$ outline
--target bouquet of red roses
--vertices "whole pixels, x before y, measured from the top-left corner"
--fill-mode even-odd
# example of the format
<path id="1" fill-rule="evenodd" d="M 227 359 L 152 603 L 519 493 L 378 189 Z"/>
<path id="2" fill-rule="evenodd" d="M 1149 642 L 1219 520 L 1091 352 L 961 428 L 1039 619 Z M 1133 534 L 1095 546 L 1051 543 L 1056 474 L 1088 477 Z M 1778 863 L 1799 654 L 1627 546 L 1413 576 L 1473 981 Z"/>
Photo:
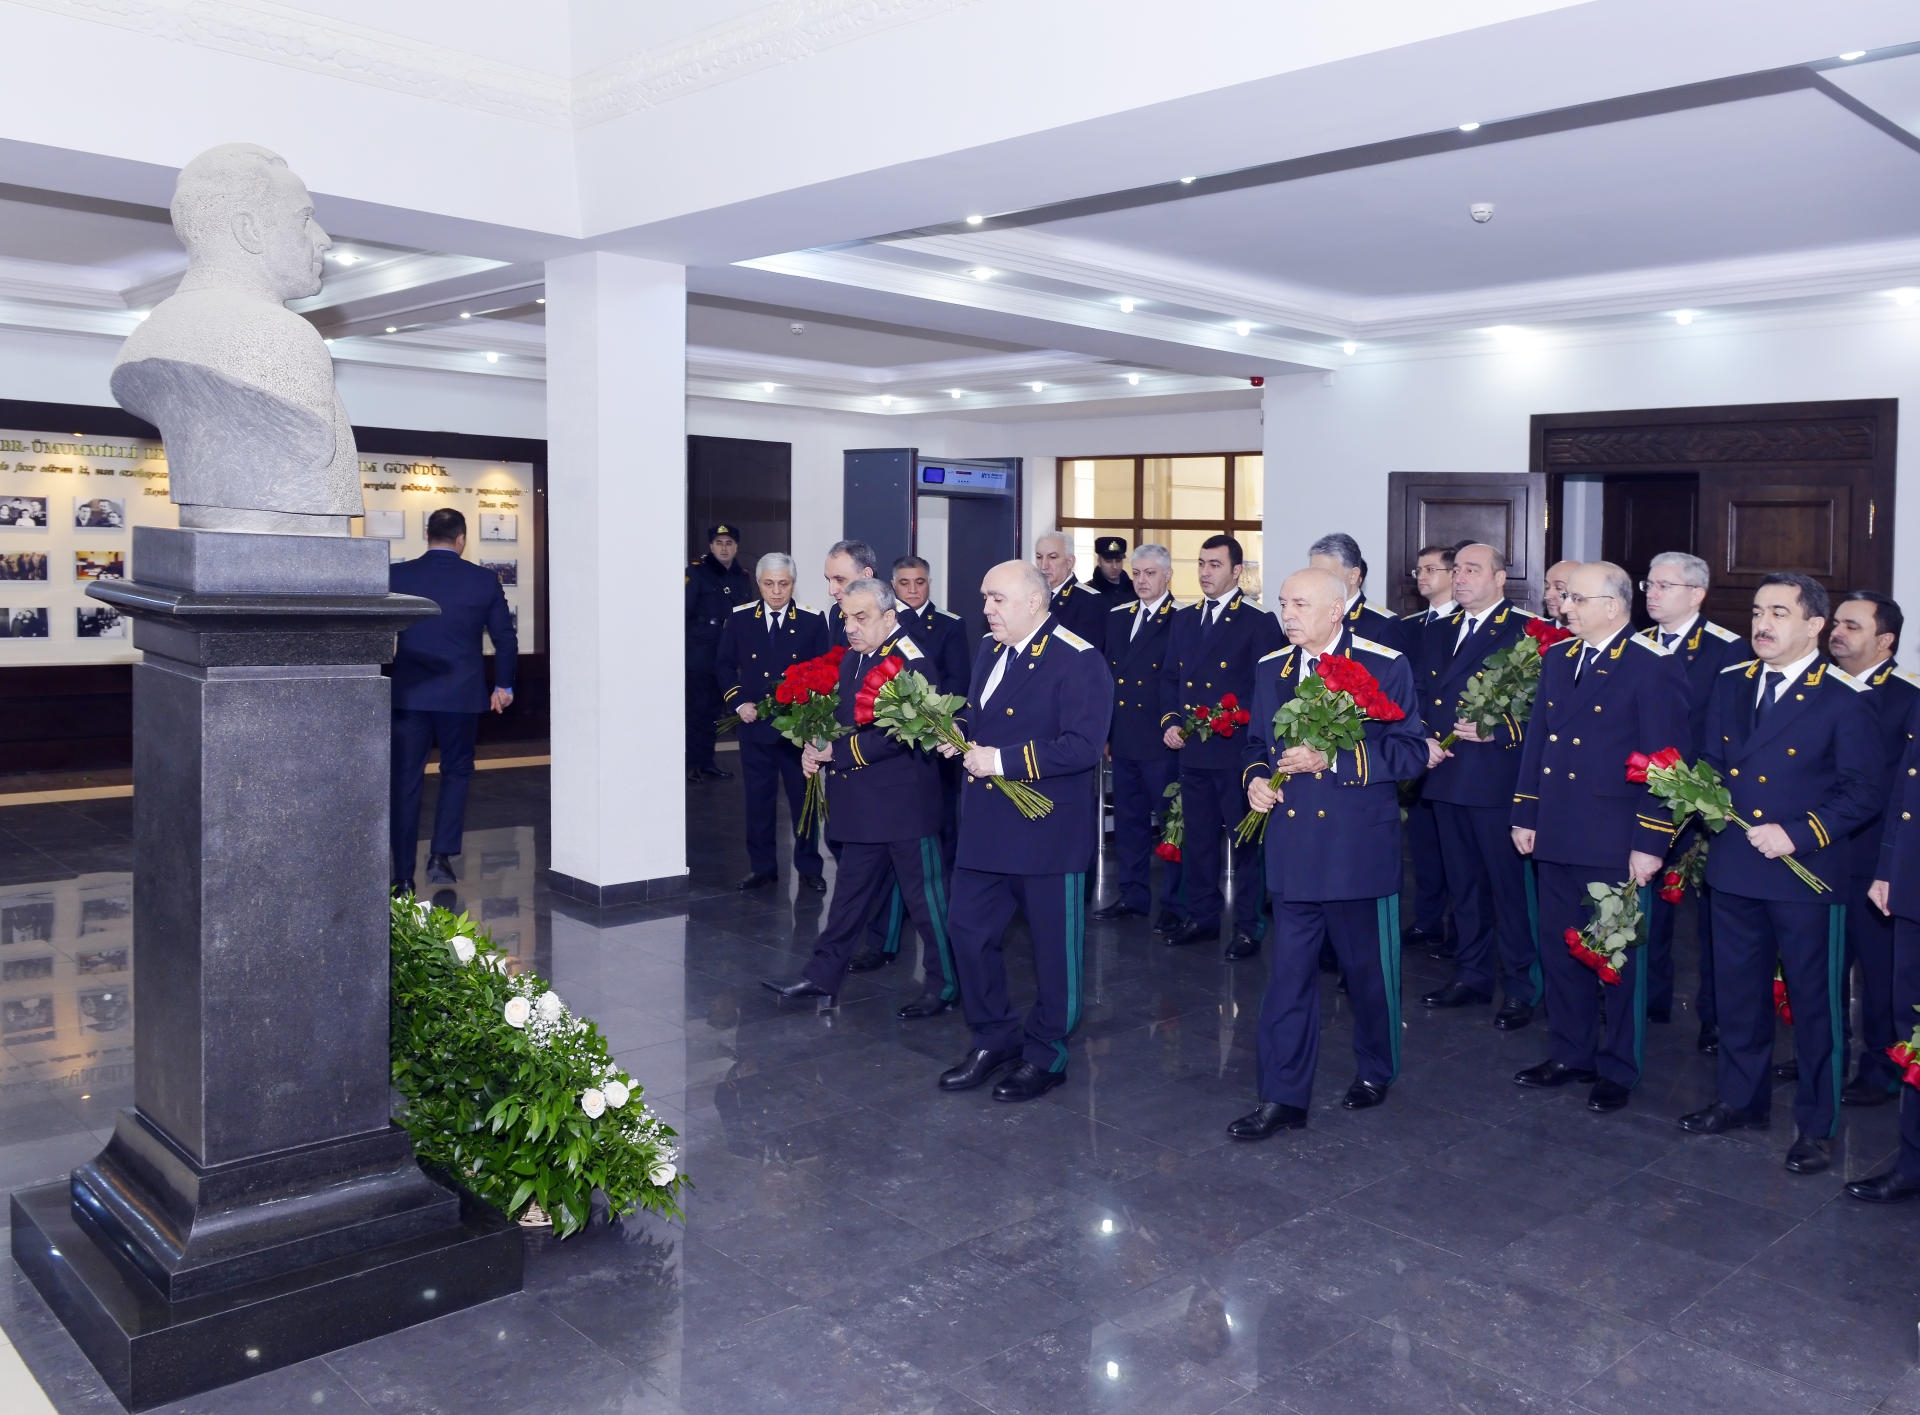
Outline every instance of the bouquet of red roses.
<path id="1" fill-rule="evenodd" d="M 1570 638 L 1570 631 L 1542 618 L 1528 621 L 1524 635 L 1507 648 L 1490 657 L 1484 669 L 1469 680 L 1457 703 L 1458 717 L 1473 723 L 1483 736 L 1492 731 L 1506 718 L 1525 723 L 1532 711 L 1545 651 Z M 1451 748 L 1458 739 L 1458 733 L 1450 733 L 1439 742 L 1443 749 Z"/>
<path id="2" fill-rule="evenodd" d="M 756 706 L 760 718 L 769 721 L 781 735 L 797 746 L 823 749 L 843 732 L 836 719 L 839 667 L 847 649 L 837 646 L 824 655 L 790 665 L 772 694 Z M 825 777 L 817 772 L 808 778 L 801 817 L 795 824 L 796 837 L 804 837 L 826 816 Z"/>
<path id="3" fill-rule="evenodd" d="M 1160 838 L 1154 852 L 1159 858 L 1170 863 L 1181 863 L 1185 836 L 1183 800 L 1179 783 L 1175 780 L 1163 790 L 1163 798 L 1168 804 L 1163 808 Z"/>
<path id="4" fill-rule="evenodd" d="M 1750 834 L 1752 827 L 1735 812 L 1730 794 L 1711 765 L 1703 761 L 1689 766 L 1676 748 L 1669 746 L 1649 756 L 1639 752 L 1631 753 L 1625 765 L 1628 781 L 1647 784 L 1658 798 L 1671 809 L 1676 832 L 1691 816 L 1697 814 L 1708 829 L 1718 834 L 1731 822 Z M 1831 892 L 1831 888 L 1791 856 L 1779 856 L 1780 861 L 1817 893 Z"/>
<path id="5" fill-rule="evenodd" d="M 1180 728 L 1182 739 L 1197 738 L 1202 741 L 1216 735 L 1226 739 L 1233 737 L 1238 728 L 1251 723 L 1250 711 L 1240 707 L 1236 694 L 1227 693 L 1212 707 L 1193 706 L 1188 709 Z"/>
<path id="6" fill-rule="evenodd" d="M 1897 1043 L 1887 1048 L 1886 1053 L 1901 1070 L 1903 1082 L 1920 1089 L 1920 1026 L 1916 1026 L 1907 1042 Z"/>
<path id="7" fill-rule="evenodd" d="M 1274 739 L 1283 749 L 1298 746 L 1314 748 L 1331 759 L 1340 749 L 1353 750 L 1364 740 L 1367 721 L 1397 721 L 1406 717 L 1403 709 L 1382 692 L 1376 679 L 1352 657 L 1336 654 L 1320 655 L 1314 673 L 1301 682 L 1292 699 L 1276 712 L 1273 723 Z M 1270 813 L 1250 810 L 1237 827 L 1236 838 L 1243 843 L 1264 836 Z M 1278 772 L 1268 780 L 1270 788 L 1279 790 L 1288 777 Z"/>
<path id="8" fill-rule="evenodd" d="M 1704 836 L 1697 836 L 1678 861 L 1664 872 L 1658 890 L 1660 897 L 1667 903 L 1678 903 L 1688 888 L 1698 889 L 1704 881 L 1704 876 L 1708 845 Z"/>
<path id="9" fill-rule="evenodd" d="M 955 725 L 954 714 L 967 702 L 963 696 L 940 694 L 923 675 L 906 669 L 901 659 L 891 656 L 874 665 L 865 676 L 855 698 L 854 719 L 859 726 L 877 725 L 902 745 L 932 751 L 943 743 L 963 752 L 971 745 Z M 1003 791 L 1028 820 L 1050 813 L 1053 802 L 1029 785 L 995 776 L 987 784 Z"/>
<path id="10" fill-rule="evenodd" d="M 1593 917 L 1583 929 L 1566 928 L 1564 939 L 1570 953 L 1607 983 L 1618 984 L 1629 950 L 1644 942 L 1644 916 L 1639 904 L 1639 887 L 1630 880 L 1611 887 L 1595 881 L 1587 885 Z"/>

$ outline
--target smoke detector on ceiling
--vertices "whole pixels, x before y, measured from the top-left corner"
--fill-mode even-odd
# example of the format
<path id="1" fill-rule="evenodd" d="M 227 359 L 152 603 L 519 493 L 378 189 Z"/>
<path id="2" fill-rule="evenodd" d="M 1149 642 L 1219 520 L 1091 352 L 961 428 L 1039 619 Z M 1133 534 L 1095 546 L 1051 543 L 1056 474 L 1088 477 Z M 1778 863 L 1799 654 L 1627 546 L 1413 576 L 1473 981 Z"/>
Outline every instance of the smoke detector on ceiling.
<path id="1" fill-rule="evenodd" d="M 797 336 L 805 334 L 806 326 L 803 322 L 795 321 L 789 324 L 790 333 Z"/>
<path id="2" fill-rule="evenodd" d="M 1495 208 L 1493 203 L 1487 202 L 1478 202 L 1470 204 L 1469 213 L 1473 221 L 1478 224 L 1486 224 L 1493 219 Z"/>

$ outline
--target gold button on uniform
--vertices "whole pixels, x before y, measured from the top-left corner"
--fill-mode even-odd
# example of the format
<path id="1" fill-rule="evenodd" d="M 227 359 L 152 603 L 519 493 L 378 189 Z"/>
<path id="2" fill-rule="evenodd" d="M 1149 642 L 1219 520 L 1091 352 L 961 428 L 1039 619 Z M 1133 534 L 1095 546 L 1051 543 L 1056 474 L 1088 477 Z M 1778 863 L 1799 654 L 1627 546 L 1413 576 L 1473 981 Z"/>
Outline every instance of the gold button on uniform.
<path id="1" fill-rule="evenodd" d="M 1797 755 L 1797 749 L 1789 747 L 1787 751 L 1788 756 L 1793 756 Z M 1723 738 L 1723 740 L 1728 740 L 1730 739 Z"/>
<path id="2" fill-rule="evenodd" d="M 1768 778 L 1764 775 L 1762 775 L 1757 778 L 1758 784 L 1766 784 Z"/>
<path id="3" fill-rule="evenodd" d="M 1572 745 L 1576 747 L 1581 745 L 1580 739 L 1576 737 L 1572 739 Z"/>
<path id="4" fill-rule="evenodd" d="M 1734 768 L 1729 771 L 1730 776 L 1736 777 L 1739 776 L 1739 769 Z"/>
<path id="5" fill-rule="evenodd" d="M 1556 734 L 1549 734 L 1549 742 L 1556 742 L 1559 740 Z"/>
<path id="6" fill-rule="evenodd" d="M 1295 815 L 1295 811 L 1290 808 L 1287 812 L 1287 816 L 1292 819 Z"/>
<path id="7" fill-rule="evenodd" d="M 1567 778 L 1570 780 L 1576 779 L 1576 773 L 1572 771 L 1567 771 Z"/>
<path id="8" fill-rule="evenodd" d="M 1320 818 L 1324 818 L 1326 814 L 1324 810 L 1317 811 L 1317 816 Z"/>
<path id="9" fill-rule="evenodd" d="M 1761 818 L 1763 814 L 1761 810 L 1757 808 L 1753 810 L 1752 814 L 1755 819 Z"/>

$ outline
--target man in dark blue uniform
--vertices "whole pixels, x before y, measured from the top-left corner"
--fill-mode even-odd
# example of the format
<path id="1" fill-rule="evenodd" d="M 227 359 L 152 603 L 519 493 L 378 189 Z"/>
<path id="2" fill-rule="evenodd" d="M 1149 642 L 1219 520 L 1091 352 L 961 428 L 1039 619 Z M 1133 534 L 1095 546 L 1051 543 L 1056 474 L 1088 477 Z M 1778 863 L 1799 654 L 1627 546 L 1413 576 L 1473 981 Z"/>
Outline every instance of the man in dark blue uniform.
<path id="1" fill-rule="evenodd" d="M 716 660 L 724 704 L 740 717 L 738 732 L 750 872 L 738 887 L 745 891 L 771 886 L 777 882 L 777 793 L 784 784 L 791 820 L 797 824 L 802 815 L 805 784 L 799 749 L 758 717 L 758 704 L 775 690 L 790 665 L 824 654 L 828 649 L 825 619 L 819 612 L 792 603 L 796 571 L 791 557 L 777 552 L 762 556 L 755 570 L 760 600 L 737 606 L 724 629 Z M 825 887 L 816 831 L 793 839 L 793 867 L 803 889 L 822 893 Z"/>
<path id="2" fill-rule="evenodd" d="M 1197 560 L 1203 599 L 1175 613 L 1160 671 L 1160 720 L 1163 744 L 1177 753 L 1186 839 L 1182 862 L 1188 921 L 1164 939 L 1176 946 L 1217 939 L 1222 924 L 1222 841 L 1228 841 L 1233 863 L 1235 928 L 1225 956 L 1236 961 L 1259 952 L 1261 894 L 1259 846 L 1235 842 L 1231 834 L 1246 812 L 1240 780 L 1244 742 L 1216 734 L 1203 741 L 1184 737 L 1182 723 L 1188 709 L 1212 709 L 1231 693 L 1243 708 L 1251 700 L 1255 663 L 1284 643 L 1276 618 L 1240 592 L 1243 552 L 1234 538 L 1219 534 L 1204 541 Z"/>
<path id="3" fill-rule="evenodd" d="M 1634 751 L 1650 754 L 1671 746 L 1685 752 L 1690 733 L 1685 673 L 1670 650 L 1632 631 L 1633 584 L 1621 566 L 1598 560 L 1574 569 L 1563 608 L 1576 639 L 1547 651 L 1533 713 L 1525 737 L 1511 815 L 1513 846 L 1536 862 L 1539 952 L 1545 978 L 1549 1058 L 1516 1074 L 1515 1083 L 1536 1089 L 1587 1083 L 1589 1108 L 1602 1113 L 1624 1108 L 1641 1075 L 1648 980 L 1643 946 L 1628 950 L 1618 983 L 1605 983 L 1567 950 L 1564 934 L 1589 924 L 1590 884 L 1610 889 L 1630 879 L 1637 886 L 1643 911 L 1674 834 L 1670 813 L 1647 786 L 1627 782 L 1625 762 Z"/>
<path id="4" fill-rule="evenodd" d="M 1099 650 L 1050 616 L 1047 583 L 1035 567 L 1010 560 L 991 569 L 981 586 L 991 637 L 976 656 L 969 697 L 960 843 L 948 914 L 971 1044 L 967 1057 L 939 1077 L 942 1090 L 960 1091 L 982 1086 L 1006 1065 L 1018 1064 L 993 1090 L 995 1100 L 1017 1102 L 1038 1098 L 1065 1080 L 1068 1037 L 1077 1023 L 1082 999 L 1084 871 L 1099 826 L 1092 808 L 1093 775 L 1100 763 L 1114 701 L 1112 681 Z M 1015 1013 L 1008 990 L 1002 938 L 1016 910 L 1025 915 L 1033 949 L 1038 998 L 1024 1020 Z M 1028 821 L 994 779 L 998 776 L 1029 784 L 1055 804 L 1051 814 Z"/>
<path id="5" fill-rule="evenodd" d="M 1110 608 L 1119 603 L 1130 602 L 1138 596 L 1127 566 L 1127 541 L 1120 536 L 1104 536 L 1094 539 L 1097 567 L 1085 583 L 1085 587 L 1106 599 Z"/>
<path id="6" fill-rule="evenodd" d="M 425 763 L 431 746 L 440 749 L 440 782 L 426 874 L 431 883 L 455 883 L 451 857 L 461 853 L 465 807 L 472 773 L 479 715 L 488 709 L 501 714 L 513 700 L 518 642 L 498 576 L 463 559 L 467 523 L 459 510 L 444 507 L 428 516 L 426 554 L 390 567 L 391 590 L 430 599 L 440 606 L 440 615 L 416 622 L 400 633 L 392 668 L 391 823 L 394 890 L 412 891 Z M 481 631 L 493 641 L 495 687 L 487 689 Z"/>
<path id="7" fill-rule="evenodd" d="M 1894 936 L 1891 1005 L 1898 1022 L 1896 1041 L 1908 1042 L 1915 1019 L 1920 1017 L 1920 822 L 1920 707 L 1915 708 L 1904 728 L 1906 746 L 1897 769 L 1887 811 L 1881 863 L 1869 890 L 1871 906 L 1892 921 Z M 1899 1146 L 1893 1166 L 1845 1185 L 1848 1195 L 1874 1204 L 1904 1202 L 1920 1196 L 1920 1093 L 1902 1084 L 1899 1103 Z"/>
<path id="8" fill-rule="evenodd" d="M 1641 632 L 1644 638 L 1668 648 L 1683 667 L 1688 685 L 1689 727 L 1687 740 L 1671 743 L 1696 761 L 1702 749 L 1707 704 L 1720 670 L 1745 656 L 1745 640 L 1705 618 L 1701 608 L 1710 584 L 1710 566 L 1698 557 L 1678 551 L 1655 555 L 1641 584 L 1653 625 Z M 1679 907 L 1653 894 L 1647 948 L 1647 1010 L 1650 1021 L 1669 1022 L 1674 994 L 1673 934 Z M 1710 1055 L 1718 1051 L 1718 1030 L 1711 957 L 1711 910 L 1705 885 L 1697 890 L 1694 904 L 1699 960 L 1694 1006 L 1699 1029 L 1697 1047 Z M 1675 863 L 1701 834 L 1697 822 L 1683 830 L 1670 849 L 1670 862 Z"/>
<path id="9" fill-rule="evenodd" d="M 1707 866 L 1712 895 L 1714 964 L 1721 1034 L 1716 1100 L 1706 1108 L 1680 1117 L 1684 1130 L 1709 1134 L 1770 1123 L 1775 1015 L 1772 986 L 1777 962 L 1793 1009 L 1798 1081 L 1795 1108 L 1797 1135 L 1785 1161 L 1789 1172 L 1809 1175 L 1829 1168 L 1842 1078 L 1839 982 L 1844 960 L 1844 895 L 1849 866 L 1845 839 L 1874 816 L 1882 793 L 1873 778 L 1885 770 L 1871 709 L 1856 684 L 1821 658 L 1819 638 L 1828 617 L 1829 597 L 1817 580 L 1793 572 L 1766 576 L 1754 593 L 1752 642 L 1757 658 L 1722 670 L 1709 703 L 1703 756 L 1721 774 L 1745 831 L 1725 830 L 1714 840 Z M 1786 868 L 1784 856 L 1801 860 L 1835 892 L 1818 893 Z"/>
<path id="10" fill-rule="evenodd" d="M 1911 1013 L 1897 1015 L 1893 1007 L 1894 927 L 1890 916 L 1867 902 L 1867 891 L 1879 871 L 1887 814 L 1883 808 L 1849 838 L 1849 879 L 1845 891 L 1848 975 L 1861 1005 L 1860 1050 L 1857 1068 L 1842 1090 L 1842 1105 L 1875 1106 L 1892 1099 L 1899 1093 L 1900 1073 L 1885 1052 L 1894 1042 L 1907 1040 L 1896 1023 L 1913 1018 Z M 1920 694 L 1920 676 L 1899 667 L 1896 659 L 1904 618 L 1901 607 L 1887 595 L 1872 591 L 1853 591 L 1836 607 L 1828 637 L 1828 656 L 1863 689 L 1875 719 L 1879 739 L 1877 785 L 1889 791 L 1907 746 L 1907 721 Z M 1849 1015 L 1843 993 L 1842 1017 Z"/>
<path id="11" fill-rule="evenodd" d="M 1483 738 L 1474 724 L 1461 719 L 1458 702 L 1468 682 L 1524 634 L 1532 614 L 1505 598 L 1505 559 L 1491 546 L 1473 542 L 1456 550 L 1453 574 L 1457 613 L 1424 628 L 1420 701 L 1428 737 L 1429 772 L 1421 792 L 1433 806 L 1458 939 L 1453 980 L 1422 998 L 1425 1006 L 1449 1008 L 1491 1002 L 1497 979 L 1505 998 L 1494 1025 L 1509 1031 L 1527 1026 L 1541 997 L 1541 978 L 1528 901 L 1529 884 L 1524 859 L 1513 849 L 1510 818 L 1525 724 L 1509 716 Z M 1448 734 L 1458 734 L 1451 750 L 1439 745 Z"/>
<path id="12" fill-rule="evenodd" d="M 796 981 L 765 980 L 764 985 L 786 1000 L 814 998 L 832 1006 L 859 938 L 889 880 L 898 879 L 906 908 L 922 938 L 925 952 L 924 993 L 897 1011 L 904 1020 L 931 1017 L 953 1006 L 958 986 L 946 929 L 946 880 L 939 849 L 940 790 L 933 756 L 900 744 L 879 727 L 855 725 L 856 697 L 869 670 L 892 657 L 918 673 L 932 667 L 923 652 L 898 626 L 892 591 L 871 577 L 848 583 L 840 597 L 850 649 L 841 663 L 837 719 L 846 733 L 823 749 L 804 747 L 801 760 L 808 774 L 827 771 L 826 837 L 839 845 L 836 879 L 828 915 L 806 969 Z"/>
<path id="13" fill-rule="evenodd" d="M 1266 878 L 1274 903 L 1274 939 L 1270 977 L 1258 1023 L 1259 1105 L 1228 1127 L 1233 1139 L 1258 1140 L 1307 1123 L 1320 1035 L 1319 959 L 1323 945 L 1333 947 L 1351 1004 L 1357 1074 L 1342 1103 L 1350 1110 L 1378 1106 L 1397 1075 L 1400 1039 L 1399 894 L 1401 879 L 1399 783 L 1422 775 L 1426 760 L 1411 669 L 1402 654 L 1355 634 L 1344 622 L 1345 587 L 1339 576 L 1309 568 L 1286 579 L 1277 609 L 1291 647 L 1268 655 L 1257 666 L 1243 770 L 1248 803 L 1268 816 L 1264 843 Z M 1274 716 L 1327 659 L 1343 655 L 1368 671 L 1404 716 L 1396 721 L 1368 719 L 1360 746 L 1328 755 L 1310 746 L 1289 746 L 1274 735 Z M 1277 772 L 1288 776 L 1277 792 L 1269 783 Z"/>
<path id="14" fill-rule="evenodd" d="M 1346 590 L 1344 614 L 1346 624 L 1354 632 L 1403 653 L 1410 652 L 1412 640 L 1396 615 L 1367 601 L 1363 588 L 1368 569 L 1356 539 L 1344 533 L 1332 533 L 1321 537 L 1309 547 L 1308 565 L 1312 568 L 1325 570 L 1341 580 Z"/>
<path id="15" fill-rule="evenodd" d="M 846 646 L 848 642 L 844 613 L 839 602 L 847 587 L 857 579 L 878 579 L 878 557 L 872 547 L 864 541 L 842 540 L 831 545 L 825 561 L 824 574 L 832 604 L 826 612 L 830 646 Z"/>
<path id="16" fill-rule="evenodd" d="M 689 566 L 685 576 L 686 740 L 686 769 L 689 782 L 730 777 L 715 761 L 716 725 L 723 708 L 716 664 L 719 641 L 727 618 L 738 605 L 752 601 L 755 589 L 744 569 L 736 563 L 738 543 L 735 527 L 723 522 L 708 529 L 709 551 Z"/>
<path id="17" fill-rule="evenodd" d="M 1419 780 L 1402 789 L 1402 797 L 1407 809 L 1406 831 L 1415 884 L 1414 918 L 1404 937 L 1407 944 L 1425 948 L 1433 959 L 1452 959 L 1455 949 L 1449 925 L 1450 912 L 1438 831 L 1432 806 L 1425 798 Z M 1425 665 L 1421 656 L 1437 641 L 1424 630 L 1434 622 L 1450 618 L 1457 608 L 1452 589 L 1453 546 L 1434 544 L 1419 549 L 1413 578 L 1425 607 L 1401 617 L 1407 655 L 1417 685 L 1425 681 Z"/>
<path id="18" fill-rule="evenodd" d="M 1104 644 L 1105 616 L 1111 606 L 1109 601 L 1074 578 L 1076 559 L 1069 539 L 1058 530 L 1038 536 L 1035 541 L 1034 562 L 1048 583 L 1050 595 L 1049 611 L 1054 619 L 1090 643 Z"/>
<path id="19" fill-rule="evenodd" d="M 1132 574 L 1136 597 L 1108 611 L 1106 630 L 1106 659 L 1116 684 L 1116 702 L 1107 743 L 1113 778 L 1113 811 L 1118 898 L 1090 916 L 1099 922 L 1149 914 L 1152 902 L 1151 875 L 1159 816 L 1166 804 L 1165 789 L 1177 778 L 1178 756 L 1163 740 L 1162 668 L 1177 604 L 1169 592 L 1172 570 L 1170 551 L 1159 545 L 1143 545 L 1134 553 Z M 1160 924 L 1178 928 L 1181 864 L 1166 863 Z"/>

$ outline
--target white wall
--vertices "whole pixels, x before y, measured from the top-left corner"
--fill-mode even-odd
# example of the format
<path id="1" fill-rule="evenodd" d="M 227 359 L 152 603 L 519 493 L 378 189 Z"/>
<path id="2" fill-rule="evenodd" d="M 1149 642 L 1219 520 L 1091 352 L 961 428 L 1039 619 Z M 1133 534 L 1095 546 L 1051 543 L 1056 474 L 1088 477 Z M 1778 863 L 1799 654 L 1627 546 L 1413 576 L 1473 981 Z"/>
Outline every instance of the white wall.
<path id="1" fill-rule="evenodd" d="M 1276 508 L 1291 507 L 1307 523 L 1345 526 L 1367 548 L 1384 545 L 1387 526 L 1387 474 L 1391 471 L 1516 473 L 1527 471 L 1529 418 L 1536 413 L 1888 397 L 1902 398 L 1905 412 L 1920 407 L 1920 319 L 1878 300 L 1851 318 L 1699 321 L 1687 329 L 1651 321 L 1644 337 L 1414 359 L 1355 363 L 1332 376 L 1308 375 L 1270 380 L 1264 400 L 1268 523 L 1274 525 Z M 1920 602 L 1920 447 L 1910 435 L 1899 446 L 1894 595 L 1907 603 Z"/>

